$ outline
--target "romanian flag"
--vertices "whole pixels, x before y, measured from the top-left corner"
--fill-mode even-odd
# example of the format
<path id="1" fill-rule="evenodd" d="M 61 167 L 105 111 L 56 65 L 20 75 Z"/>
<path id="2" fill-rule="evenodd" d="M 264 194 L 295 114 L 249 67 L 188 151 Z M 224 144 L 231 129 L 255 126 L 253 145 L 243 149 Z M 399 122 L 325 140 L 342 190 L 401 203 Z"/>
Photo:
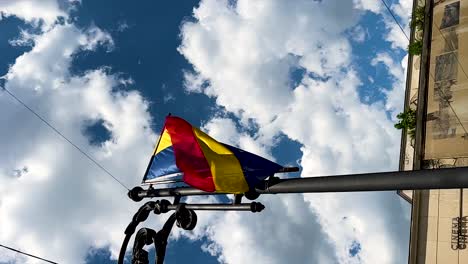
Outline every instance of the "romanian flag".
<path id="1" fill-rule="evenodd" d="M 195 188 L 210 192 L 243 193 L 256 186 L 259 182 L 283 169 L 280 165 L 256 155 L 217 141 L 197 128 L 193 127 L 186 121 L 176 116 L 167 116 L 165 125 L 144 177 L 143 183 L 155 183 L 162 182 L 170 176 L 182 176 L 183 182 Z"/>

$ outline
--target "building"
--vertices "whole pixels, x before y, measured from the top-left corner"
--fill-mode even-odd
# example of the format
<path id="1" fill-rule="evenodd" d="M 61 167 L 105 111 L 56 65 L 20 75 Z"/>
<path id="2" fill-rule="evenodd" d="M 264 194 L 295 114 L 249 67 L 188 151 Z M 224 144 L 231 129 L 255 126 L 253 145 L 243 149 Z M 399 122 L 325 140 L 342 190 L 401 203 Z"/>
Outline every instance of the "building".
<path id="1" fill-rule="evenodd" d="M 417 7 L 424 11 L 424 21 L 422 30 L 413 29 L 411 33 L 411 42 L 421 38 L 423 47 L 420 55 L 409 56 L 405 101 L 405 112 L 409 109 L 416 110 L 416 124 L 414 137 L 404 130 L 401 143 L 400 170 L 436 169 L 446 167 L 468 166 L 468 0 L 449 1 L 439 0 L 414 0 L 413 15 Z M 409 264 L 436 263 L 468 263 L 468 190 L 456 189 L 454 190 L 424 190 L 416 191 L 406 190 L 398 191 L 399 195 L 412 204 Z"/>

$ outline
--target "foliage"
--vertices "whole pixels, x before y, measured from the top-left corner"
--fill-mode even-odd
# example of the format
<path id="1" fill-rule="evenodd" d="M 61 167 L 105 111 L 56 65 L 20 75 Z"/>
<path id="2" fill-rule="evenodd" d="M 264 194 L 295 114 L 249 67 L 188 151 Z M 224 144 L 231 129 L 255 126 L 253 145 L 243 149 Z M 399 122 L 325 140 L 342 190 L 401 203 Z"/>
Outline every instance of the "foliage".
<path id="1" fill-rule="evenodd" d="M 423 43 L 422 45 L 422 40 L 418 39 L 417 39 L 408 45 L 408 53 L 411 55 L 421 55 L 422 51 Z"/>
<path id="2" fill-rule="evenodd" d="M 412 139 L 414 139 L 415 135 L 416 121 L 416 110 L 410 109 L 408 110 L 398 114 L 397 117 L 400 121 L 394 125 L 395 128 L 400 129 L 404 129 L 411 138 Z"/>
<path id="3" fill-rule="evenodd" d="M 421 55 L 422 51 L 422 42 L 421 37 L 424 26 L 425 10 L 425 6 L 416 6 L 413 11 L 412 20 L 410 24 L 411 28 L 415 31 L 415 36 L 416 36 L 414 41 L 408 45 L 408 53 L 411 55 Z"/>
<path id="4" fill-rule="evenodd" d="M 414 9 L 411 24 L 411 28 L 412 28 L 418 31 L 422 31 L 424 26 L 425 8 L 425 6 L 418 6 Z"/>

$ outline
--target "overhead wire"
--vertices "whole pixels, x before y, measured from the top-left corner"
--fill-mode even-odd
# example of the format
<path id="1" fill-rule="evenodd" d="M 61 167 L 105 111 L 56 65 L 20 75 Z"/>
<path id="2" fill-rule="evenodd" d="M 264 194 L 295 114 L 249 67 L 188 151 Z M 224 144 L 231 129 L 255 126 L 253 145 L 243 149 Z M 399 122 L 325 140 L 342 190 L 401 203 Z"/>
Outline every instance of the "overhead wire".
<path id="1" fill-rule="evenodd" d="M 23 101 L 14 94 L 8 89 L 6 87 L 2 87 L 3 90 L 24 107 L 35 116 L 66 141 L 71 145 L 83 155 L 92 162 L 98 167 L 111 177 L 124 188 L 129 191 L 129 188 L 124 184 L 116 177 L 106 169 L 76 144 L 69 139 L 49 122 L 30 107 Z M 54 264 L 58 264 L 58 263 L 47 259 L 30 254 L 20 250 L 16 249 L 0 244 L 0 247 L 28 256 L 34 258 L 50 263 Z"/>
<path id="2" fill-rule="evenodd" d="M 446 94 L 441 91 L 441 89 L 437 89 L 438 93 L 439 91 L 439 96 L 447 102 L 450 108 L 454 114 L 457 120 L 464 131 L 466 136 L 468 133 L 466 129 L 451 103 L 449 99 L 448 101 Z M 380 1 L 384 4 L 386 8 L 393 18 L 394 21 L 398 26 L 409 42 L 411 38 L 409 38 L 397 19 L 385 1 L 386 0 L 382 0 Z M 433 21 L 432 26 L 437 28 L 439 32 L 444 39 L 446 44 L 449 44 L 447 39 L 444 35 L 443 33 L 437 25 Z M 455 57 L 458 65 L 459 65 L 463 72 L 466 78 L 468 79 L 468 76 L 460 62 L 457 57 L 456 55 Z M 435 82 L 435 78 L 429 70 L 429 74 L 433 81 Z M 441 94 L 442 92 L 442 96 L 440 96 Z"/>
<path id="3" fill-rule="evenodd" d="M 402 27 L 399 23 L 397 19 L 386 2 L 384 1 L 386 0 L 381 0 L 381 1 L 384 5 L 393 18 L 396 23 L 399 27 L 402 32 L 408 40 L 409 42 L 409 38 L 408 36 Z"/>
<path id="4" fill-rule="evenodd" d="M 69 139 L 49 122 L 35 111 L 19 98 L 9 90 L 6 87 L 2 86 L 3 90 L 7 93 L 14 99 L 18 102 L 30 112 L 39 119 L 51 129 L 58 135 L 61 137 L 71 145 L 82 154 L 93 163 L 111 177 L 124 188 L 129 191 L 129 188 L 124 184 L 116 177 L 100 164 L 93 158 L 77 145 L 74 143 Z"/>
<path id="5" fill-rule="evenodd" d="M 18 253 L 24 255 L 41 260 L 45 262 L 51 263 L 54 264 L 58 264 L 58 263 L 47 259 L 30 254 L 7 246 L 0 244 L 0 247 L 2 247 L 4 248 Z"/>

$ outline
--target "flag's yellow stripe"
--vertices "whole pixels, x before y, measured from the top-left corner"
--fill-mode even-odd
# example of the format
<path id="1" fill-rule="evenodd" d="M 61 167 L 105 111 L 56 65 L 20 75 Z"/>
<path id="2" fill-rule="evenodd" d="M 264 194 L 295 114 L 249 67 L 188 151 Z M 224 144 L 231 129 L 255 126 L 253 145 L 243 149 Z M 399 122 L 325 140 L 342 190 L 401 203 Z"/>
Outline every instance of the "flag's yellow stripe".
<path id="1" fill-rule="evenodd" d="M 167 130 L 165 128 L 164 130 L 159 141 L 159 143 L 156 147 L 153 154 L 154 155 L 158 154 L 160 152 L 168 147 L 172 146 L 172 143 L 171 138 Z"/>
<path id="2" fill-rule="evenodd" d="M 208 163 L 209 164 L 215 186 L 217 192 L 242 193 L 246 192 L 249 188 L 238 159 L 236 157 L 230 150 L 203 132 L 196 128 L 193 128 L 194 133 Z"/>

